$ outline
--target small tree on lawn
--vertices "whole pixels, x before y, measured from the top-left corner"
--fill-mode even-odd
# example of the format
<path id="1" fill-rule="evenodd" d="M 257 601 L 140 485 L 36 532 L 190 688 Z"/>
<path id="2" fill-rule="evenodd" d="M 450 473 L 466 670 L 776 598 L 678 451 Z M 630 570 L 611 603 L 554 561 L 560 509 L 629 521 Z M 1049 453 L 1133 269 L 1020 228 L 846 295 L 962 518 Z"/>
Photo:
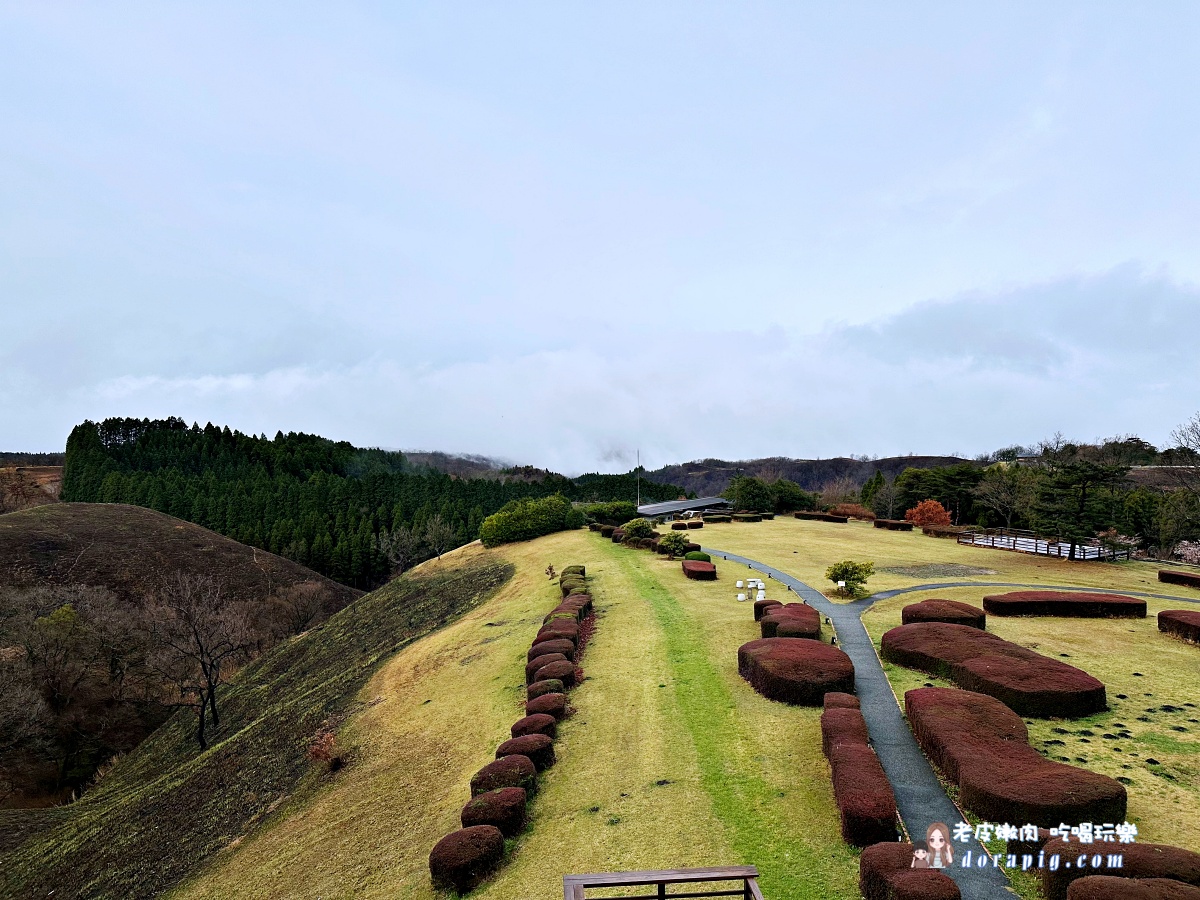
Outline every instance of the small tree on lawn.
<path id="1" fill-rule="evenodd" d="M 839 590 L 843 589 L 839 583 L 844 582 L 844 591 L 852 596 L 856 595 L 864 588 L 868 578 L 874 574 L 873 562 L 858 562 L 851 560 L 844 560 L 830 566 L 826 572 L 826 577 L 831 581 L 839 585 Z"/>
<path id="2" fill-rule="evenodd" d="M 627 522 L 621 527 L 624 532 L 624 541 L 629 542 L 654 536 L 654 529 L 652 524 L 645 518 L 636 518 Z"/>
<path id="3" fill-rule="evenodd" d="M 677 531 L 673 531 L 664 535 L 659 539 L 658 546 L 673 558 L 683 554 L 687 551 L 688 539 L 683 533 Z"/>
<path id="4" fill-rule="evenodd" d="M 947 526 L 951 524 L 951 517 L 949 512 L 938 500 L 926 499 L 905 513 L 905 520 L 919 527 L 938 526 Z"/>

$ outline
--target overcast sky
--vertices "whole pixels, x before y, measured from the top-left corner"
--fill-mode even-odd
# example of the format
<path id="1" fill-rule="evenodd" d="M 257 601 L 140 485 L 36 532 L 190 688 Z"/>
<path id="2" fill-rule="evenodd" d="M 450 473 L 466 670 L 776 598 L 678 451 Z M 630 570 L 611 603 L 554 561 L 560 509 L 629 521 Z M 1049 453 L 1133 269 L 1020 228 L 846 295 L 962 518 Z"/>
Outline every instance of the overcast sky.
<path id="1" fill-rule="evenodd" d="M 176 415 L 257 432 L 304 430 L 364 445 L 486 454 L 569 472 L 629 469 L 636 447 L 649 467 L 691 459 L 985 451 L 1062 432 L 1083 439 L 1133 431 L 1158 444 L 1200 407 L 1200 3 L 809 3 L 50 4 L 0 3 L 0 450 L 56 450 L 83 418 Z"/>

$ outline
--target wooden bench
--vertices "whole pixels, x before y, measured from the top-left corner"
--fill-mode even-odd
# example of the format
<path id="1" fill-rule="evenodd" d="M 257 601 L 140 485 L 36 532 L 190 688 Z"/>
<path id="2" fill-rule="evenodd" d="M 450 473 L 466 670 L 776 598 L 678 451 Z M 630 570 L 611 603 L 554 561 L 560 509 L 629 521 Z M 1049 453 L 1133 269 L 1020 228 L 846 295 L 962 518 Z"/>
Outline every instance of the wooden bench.
<path id="1" fill-rule="evenodd" d="M 728 867 L 567 875 L 563 877 L 564 900 L 586 900 L 586 890 L 617 887 L 652 886 L 656 892 L 636 895 L 609 895 L 610 899 L 618 897 L 622 900 L 658 900 L 684 898 L 738 897 L 744 900 L 764 900 L 757 882 L 758 872 L 755 866 L 732 866 Z M 667 893 L 668 885 L 700 885 L 712 882 L 740 882 L 740 887 L 719 889 L 715 886 L 690 892 Z M 593 895 L 593 900 L 604 900 L 604 898 Z"/>

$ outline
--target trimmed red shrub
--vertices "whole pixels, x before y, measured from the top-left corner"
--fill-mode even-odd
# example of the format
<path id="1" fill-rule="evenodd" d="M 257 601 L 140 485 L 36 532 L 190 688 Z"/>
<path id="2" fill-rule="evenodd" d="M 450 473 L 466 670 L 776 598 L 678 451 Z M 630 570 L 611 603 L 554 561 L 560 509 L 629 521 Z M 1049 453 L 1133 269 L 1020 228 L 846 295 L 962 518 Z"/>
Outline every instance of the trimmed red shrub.
<path id="1" fill-rule="evenodd" d="M 529 793 L 533 793 L 536 788 L 536 768 L 532 760 L 523 755 L 512 754 L 487 764 L 472 777 L 470 784 L 472 795 L 506 787 L 522 787 Z"/>
<path id="2" fill-rule="evenodd" d="M 564 620 L 554 620 L 550 623 L 542 626 L 535 639 L 535 643 L 554 640 L 569 640 L 574 644 L 578 641 L 579 627 L 577 621 Z"/>
<path id="3" fill-rule="evenodd" d="M 849 692 L 853 690 L 854 668 L 848 656 L 839 649 L 815 640 L 784 638 L 769 638 L 748 642 L 740 647 L 738 653 L 739 673 L 757 692 L 770 699 L 795 705 L 821 706 L 825 693 L 830 691 Z"/>
<path id="4" fill-rule="evenodd" d="M 575 652 L 575 644 L 572 640 L 562 638 L 542 641 L 534 644 L 527 653 L 527 661 L 536 660 L 540 656 L 557 653 L 561 654 L 569 660 L 574 660 Z"/>
<path id="5" fill-rule="evenodd" d="M 684 553 L 693 552 L 701 552 L 702 548 L 700 544 L 694 542 L 690 542 L 685 545 L 684 549 Z"/>
<path id="6" fill-rule="evenodd" d="M 613 534 L 617 527 L 610 525 L 602 525 L 600 528 L 600 532 L 603 537 L 607 538 L 611 538 Z"/>
<path id="7" fill-rule="evenodd" d="M 793 514 L 795 519 L 803 519 L 846 524 L 848 521 L 848 517 L 821 512 L 809 511 L 798 511 Z"/>
<path id="8" fill-rule="evenodd" d="M 715 580 L 717 576 L 716 566 L 710 562 L 705 562 L 694 560 L 684 560 L 681 564 L 686 577 L 697 580 Z"/>
<path id="9" fill-rule="evenodd" d="M 820 633 L 820 615 L 815 608 L 802 603 L 794 603 L 772 608 L 766 611 L 759 621 L 762 638 L 769 638 L 789 636 L 817 638 Z M 788 636 L 779 634 L 778 628 L 783 625 L 790 625 Z"/>
<path id="10" fill-rule="evenodd" d="M 1037 828 L 1037 839 L 1028 840 L 1012 839 L 1006 841 L 1006 853 L 1019 856 L 1026 854 L 1036 856 L 1042 849 L 1044 844 L 1052 837 L 1048 828 Z"/>
<path id="11" fill-rule="evenodd" d="M 563 568 L 561 572 L 561 576 L 576 575 L 583 577 L 586 576 L 586 566 L 579 564 L 572 564 Z"/>
<path id="12" fill-rule="evenodd" d="M 532 683 L 527 686 L 527 700 L 532 700 L 543 695 L 553 693 L 563 693 L 564 686 L 561 680 L 553 679 L 549 679 L 542 681 L 537 681 Z"/>
<path id="13" fill-rule="evenodd" d="M 686 525 L 688 529 L 698 529 L 703 528 L 704 523 L 703 520 L 697 519 L 692 519 L 687 521 Z"/>
<path id="14" fill-rule="evenodd" d="M 527 685 L 539 680 L 544 680 L 541 678 L 535 677 L 540 669 L 556 662 L 562 661 L 569 662 L 564 654 L 558 653 L 553 653 L 540 656 L 528 662 L 525 669 Z"/>
<path id="15" fill-rule="evenodd" d="M 703 521 L 710 524 L 717 523 L 726 523 L 731 522 L 732 517 L 728 515 L 715 514 L 717 515 L 706 515 L 703 517 Z"/>
<path id="16" fill-rule="evenodd" d="M 566 597 L 572 594 L 586 592 L 586 581 L 582 578 L 575 576 L 570 578 L 565 578 L 560 581 L 560 591 L 562 596 Z"/>
<path id="17" fill-rule="evenodd" d="M 497 827 L 490 825 L 477 825 L 454 832 L 441 839 L 432 850 L 429 859 L 431 875 L 434 885 L 438 887 L 452 887 L 461 894 L 470 891 L 498 868 L 504 853 L 504 835 Z"/>
<path id="18" fill-rule="evenodd" d="M 953 524 L 949 511 L 937 500 L 927 499 L 918 503 L 916 507 L 906 511 L 904 518 L 906 522 L 922 526 L 947 526 Z"/>
<path id="19" fill-rule="evenodd" d="M 1196 588 L 1200 588 L 1200 573 L 1187 572 L 1171 570 L 1160 570 L 1158 573 L 1158 580 L 1163 583 L 1181 585 Z"/>
<path id="20" fill-rule="evenodd" d="M 562 605 L 574 605 L 579 607 L 585 614 L 590 613 L 593 607 L 593 600 L 590 594 L 583 592 L 570 594 L 562 600 Z"/>
<path id="21" fill-rule="evenodd" d="M 754 601 L 753 606 L 754 617 L 755 621 L 759 621 L 766 612 L 768 610 L 775 607 L 782 607 L 783 605 L 780 601 L 776 600 L 763 599 Z"/>
<path id="22" fill-rule="evenodd" d="M 892 788 L 873 749 L 866 744 L 841 743 L 834 746 L 830 754 L 835 799 L 841 818 L 843 840 L 854 846 L 863 847 L 884 841 L 894 841 L 897 836 L 897 810 Z"/>
<path id="23" fill-rule="evenodd" d="M 533 713 L 521 718 L 511 726 L 510 733 L 515 738 L 533 734 L 542 734 L 553 739 L 556 735 L 557 720 L 554 716 L 543 713 Z"/>
<path id="24" fill-rule="evenodd" d="M 865 746 L 870 742 L 864 717 L 858 708 L 827 707 L 821 717 L 822 747 L 824 753 L 828 758 L 833 747 L 840 743 L 855 744 Z"/>
<path id="25" fill-rule="evenodd" d="M 576 668 L 573 662 L 564 659 L 552 662 L 537 670 L 534 674 L 534 679 L 538 681 L 552 679 L 561 680 L 565 688 L 570 688 L 576 684 Z"/>
<path id="26" fill-rule="evenodd" d="M 611 538 L 612 542 L 616 543 L 620 543 L 624 540 L 625 534 L 624 530 L 618 528 L 612 532 Z"/>
<path id="27" fill-rule="evenodd" d="M 960 803 L 984 819 L 999 822 L 1030 823 L 1043 827 L 1054 827 L 1063 822 L 1117 822 L 1125 820 L 1127 795 L 1124 786 L 1110 777 L 1046 759 L 1027 743 L 1027 731 L 1021 718 L 998 700 L 976 692 L 941 688 L 921 688 L 905 693 L 905 710 L 916 740 L 931 761 L 960 789 Z"/>
<path id="28" fill-rule="evenodd" d="M 952 680 L 962 688 L 986 694 L 996 698 L 1021 715 L 1039 717 L 1079 717 L 1107 709 L 1105 685 L 1085 672 L 970 626 L 931 622 L 900 625 L 884 634 L 879 653 L 884 660 Z"/>
<path id="29" fill-rule="evenodd" d="M 914 526 L 912 522 L 902 520 L 874 519 L 874 527 L 882 529 L 897 531 L 912 531 Z"/>
<path id="30" fill-rule="evenodd" d="M 731 517 L 733 522 L 752 523 L 762 521 L 762 515 L 751 513 L 736 513 Z"/>
<path id="31" fill-rule="evenodd" d="M 825 710 L 842 708 L 849 709 L 860 709 L 860 702 L 857 697 L 848 693 L 830 692 L 825 694 L 823 702 L 823 706 Z"/>
<path id="32" fill-rule="evenodd" d="M 832 515 L 839 516 L 844 516 L 864 521 L 873 521 L 877 518 L 874 512 L 861 504 L 853 503 L 839 503 L 830 508 L 827 512 Z"/>
<path id="33" fill-rule="evenodd" d="M 1123 855 L 1122 869 L 1100 869 L 1104 874 L 1123 879 L 1170 879 L 1200 888 L 1200 854 L 1170 845 L 1142 843 L 1122 844 L 1109 842 L 1085 846 L 1075 842 L 1065 842 L 1056 837 L 1045 844 L 1046 859 L 1057 853 L 1062 862 L 1074 862 L 1086 848 L 1089 857 L 1097 851 L 1106 856 L 1110 853 Z M 1046 900 L 1066 900 L 1072 882 L 1089 876 L 1095 869 L 1060 865 L 1057 871 L 1051 872 L 1048 867 L 1041 870 L 1041 884 Z"/>
<path id="34" fill-rule="evenodd" d="M 581 610 L 576 607 L 564 607 L 561 605 L 553 610 L 544 618 L 543 623 L 547 625 L 557 621 L 572 621 L 577 622 L 582 617 Z"/>
<path id="35" fill-rule="evenodd" d="M 775 636 L 781 638 L 819 639 L 821 630 L 820 619 L 819 615 L 811 619 L 794 616 L 787 616 L 780 620 L 776 627 Z"/>
<path id="36" fill-rule="evenodd" d="M 1200 900 L 1200 888 L 1172 879 L 1159 878 L 1147 879 L 1134 879 L 1108 875 L 1090 875 L 1071 882 L 1066 895 L 1067 900 Z"/>
<path id="37" fill-rule="evenodd" d="M 1159 613 L 1157 618 L 1159 631 L 1176 636 L 1190 643 L 1200 643 L 1200 612 L 1185 610 L 1164 610 Z"/>
<path id="38" fill-rule="evenodd" d="M 688 527 L 686 522 L 680 521 L 676 521 L 671 523 L 671 530 L 678 530 L 682 531 L 687 530 Z"/>
<path id="39" fill-rule="evenodd" d="M 512 755 L 527 756 L 539 772 L 554 765 L 555 761 L 555 756 L 553 748 L 553 741 L 549 736 L 542 734 L 531 734 L 513 738 L 504 742 L 497 748 L 496 755 L 497 759 Z"/>
<path id="40" fill-rule="evenodd" d="M 551 715 L 558 721 L 566 716 L 566 697 L 564 693 L 558 692 L 549 692 L 540 694 L 527 700 L 525 707 L 526 715 L 541 714 Z"/>
<path id="41" fill-rule="evenodd" d="M 483 825 L 490 825 L 496 827 L 507 837 L 515 837 L 522 831 L 525 821 L 527 795 L 524 789 L 517 787 L 509 787 L 486 792 L 473 797 L 462 809 L 460 819 L 464 828 Z"/>
<path id="42" fill-rule="evenodd" d="M 984 596 L 983 607 L 987 613 L 1000 616 L 1050 616 L 1104 618 L 1144 618 L 1146 614 L 1146 600 L 1119 595 L 1097 593 L 1030 590 Z"/>
<path id="43" fill-rule="evenodd" d="M 592 522 L 594 523 L 589 523 L 589 530 L 593 532 L 599 532 L 603 526 L 598 523 Z"/>
<path id="44" fill-rule="evenodd" d="M 967 603 L 949 600 L 931 598 L 915 604 L 905 606 L 902 611 L 902 624 L 909 624 L 920 622 L 939 622 L 963 625 L 980 629 L 986 629 L 986 615 L 984 611 Z"/>
<path id="45" fill-rule="evenodd" d="M 913 845 L 909 843 L 884 842 L 865 847 L 860 857 L 860 891 L 866 900 L 962 900 L 959 888 L 951 878 L 937 869 L 911 869 Z"/>

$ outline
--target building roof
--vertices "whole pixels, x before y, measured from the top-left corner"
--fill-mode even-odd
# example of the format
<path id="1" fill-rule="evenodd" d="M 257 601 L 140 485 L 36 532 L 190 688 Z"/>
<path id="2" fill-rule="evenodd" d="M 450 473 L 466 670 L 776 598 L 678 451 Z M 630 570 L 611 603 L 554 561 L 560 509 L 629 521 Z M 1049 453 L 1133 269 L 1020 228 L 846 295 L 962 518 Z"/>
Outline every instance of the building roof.
<path id="1" fill-rule="evenodd" d="M 731 506 L 731 501 L 721 497 L 707 497 L 687 500 L 670 501 L 643 505 L 636 508 L 639 515 L 651 517 L 666 515 L 692 510 L 701 510 L 710 508 Z"/>

